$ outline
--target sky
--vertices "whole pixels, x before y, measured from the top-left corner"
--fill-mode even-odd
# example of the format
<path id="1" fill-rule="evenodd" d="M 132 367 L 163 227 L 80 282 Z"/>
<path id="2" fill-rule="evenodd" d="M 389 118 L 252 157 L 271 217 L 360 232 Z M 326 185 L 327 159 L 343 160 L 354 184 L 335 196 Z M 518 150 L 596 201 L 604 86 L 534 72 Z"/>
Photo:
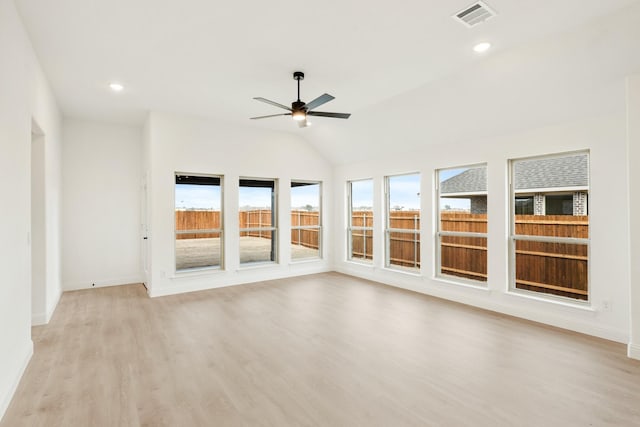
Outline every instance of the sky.
<path id="1" fill-rule="evenodd" d="M 220 186 L 183 184 L 178 184 L 175 190 L 175 207 L 179 209 L 209 209 L 220 210 L 221 200 Z M 271 188 L 240 187 L 239 192 L 239 206 L 243 207 L 247 206 L 259 208 L 269 208 L 271 205 Z M 291 204 L 292 208 L 304 207 L 310 204 L 313 208 L 318 209 L 320 197 L 320 184 L 303 186 L 291 188 Z"/>
<path id="2" fill-rule="evenodd" d="M 390 204 L 391 208 L 400 207 L 404 210 L 413 210 L 420 209 L 420 174 L 409 175 L 393 176 L 389 178 L 390 194 Z M 372 207 L 373 203 L 373 180 L 352 181 L 351 186 L 352 207 L 356 209 L 362 207 Z M 470 210 L 470 201 L 467 199 L 445 198 L 440 198 L 440 208 L 445 209 L 448 205 L 448 209 L 459 210 Z M 438 179 L 442 182 L 469 169 L 470 168 L 455 168 L 453 169 L 443 169 L 438 171 Z"/>
<path id="3" fill-rule="evenodd" d="M 373 180 L 362 180 L 358 181 L 351 181 L 351 192 L 352 206 L 353 208 L 368 207 L 372 207 L 373 203 Z"/>
<path id="4" fill-rule="evenodd" d="M 317 210 L 319 206 L 320 196 L 320 184 L 311 184 L 313 185 L 308 185 L 296 187 L 291 187 L 291 206 L 293 209 L 298 208 L 303 208 L 308 205 L 312 206 L 314 210 Z"/>
<path id="5" fill-rule="evenodd" d="M 271 196 L 272 190 L 271 188 L 255 187 L 249 187 L 243 186 L 239 188 L 239 207 L 243 208 L 245 207 L 269 209 L 271 208 L 272 199 Z"/>
<path id="6" fill-rule="evenodd" d="M 175 197 L 176 208 L 189 209 L 220 209 L 221 195 L 219 186 L 204 185 L 176 184 Z M 390 207 L 400 207 L 404 210 L 420 210 L 420 174 L 415 174 L 389 177 L 390 197 Z M 269 208 L 271 204 L 271 188 L 240 187 L 239 192 L 239 207 Z M 311 205 L 314 209 L 318 209 L 320 198 L 320 184 L 309 185 L 291 188 L 291 207 L 295 209 Z M 353 208 L 368 207 L 373 207 L 373 180 L 368 180 L 352 181 L 351 186 L 352 204 Z M 444 209 L 446 205 L 451 209 L 470 209 L 469 199 L 440 198 L 440 208 Z M 440 182 L 465 171 L 469 168 L 439 170 L 439 176 Z"/>
<path id="7" fill-rule="evenodd" d="M 175 208 L 192 209 L 212 209 L 219 210 L 221 205 L 220 186 L 184 184 L 177 184 L 175 187 Z"/>
<path id="8" fill-rule="evenodd" d="M 389 207 L 394 210 L 420 210 L 420 174 L 412 174 L 408 175 L 392 176 L 388 178 L 389 188 Z"/>

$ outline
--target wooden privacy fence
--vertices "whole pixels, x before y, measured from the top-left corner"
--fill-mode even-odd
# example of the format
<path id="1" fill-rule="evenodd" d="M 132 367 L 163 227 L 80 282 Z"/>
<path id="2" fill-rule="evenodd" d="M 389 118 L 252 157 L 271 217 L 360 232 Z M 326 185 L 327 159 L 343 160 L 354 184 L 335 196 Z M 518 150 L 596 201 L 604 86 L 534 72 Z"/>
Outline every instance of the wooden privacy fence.
<path id="1" fill-rule="evenodd" d="M 441 248 L 440 261 L 441 273 L 481 281 L 487 281 L 487 238 L 481 237 L 442 236 L 440 243 Z M 440 217 L 441 221 L 441 231 L 450 232 L 487 233 L 487 214 L 474 214 L 459 212 L 442 212 Z"/>
<path id="2" fill-rule="evenodd" d="M 372 259 L 373 251 L 373 234 L 372 230 L 356 230 L 351 231 L 351 257 L 359 259 Z M 373 227 L 373 212 L 368 210 L 362 210 L 360 211 L 352 211 L 352 227 Z"/>
<path id="3" fill-rule="evenodd" d="M 526 241 L 516 239 L 515 245 L 516 267 L 516 288 L 582 299 L 588 299 L 588 248 L 586 244 Z M 487 280 L 487 239 L 483 237 L 442 236 L 440 259 L 441 273 L 482 281 Z M 394 211 L 390 217 L 390 227 L 399 231 L 390 233 L 389 254 L 391 265 L 420 267 L 420 222 L 419 213 L 414 211 Z M 588 217 L 559 215 L 554 216 L 516 215 L 515 231 L 517 235 L 578 238 L 588 238 Z M 319 212 L 297 210 L 291 212 L 291 243 L 317 249 L 319 236 Z M 441 230 L 451 232 L 487 233 L 487 218 L 485 214 L 473 214 L 457 212 L 442 212 L 441 217 Z M 176 231 L 220 228 L 220 211 L 176 211 Z M 351 254 L 352 258 L 373 259 L 373 230 L 351 230 Z M 271 210 L 249 210 L 239 212 L 239 228 L 254 228 L 271 227 Z M 362 210 L 352 212 L 352 226 L 373 228 L 373 212 Z M 190 233 L 177 235 L 178 239 L 220 237 L 215 233 Z M 271 231 L 256 231 L 241 232 L 241 236 L 271 238 Z"/>
<path id="4" fill-rule="evenodd" d="M 587 244 L 543 242 L 522 240 L 516 238 L 515 245 L 516 288 L 586 300 L 588 296 L 588 248 Z M 441 240 L 441 273 L 478 280 L 487 281 L 487 238 L 471 237 L 443 236 Z M 517 236 L 535 236 L 588 239 L 588 216 L 548 215 L 543 216 L 529 215 L 515 215 L 515 231 Z M 487 220 L 486 215 L 459 213 L 441 213 L 442 231 L 472 232 L 487 233 Z"/>
<path id="5" fill-rule="evenodd" d="M 516 261 L 516 288 L 569 297 L 584 300 L 588 299 L 588 245 L 577 243 L 561 243 L 525 241 L 516 239 L 515 245 Z M 588 216 L 575 216 L 553 215 L 542 216 L 526 215 L 517 215 L 516 220 L 516 234 L 521 235 L 587 239 L 589 235 L 588 224 Z"/>
<path id="6" fill-rule="evenodd" d="M 194 232 L 197 230 L 220 229 L 220 211 L 188 210 L 181 211 L 177 209 L 175 213 L 176 231 L 195 231 L 191 233 L 180 233 L 176 235 L 176 239 L 191 239 L 220 237 L 218 233 L 210 233 Z M 319 219 L 319 212 L 296 210 L 291 212 L 291 220 L 292 230 L 291 243 L 300 245 L 310 248 L 318 249 Z M 239 229 L 256 228 L 271 228 L 272 220 L 271 210 L 263 209 L 239 211 Z M 260 237 L 270 239 L 272 231 L 268 230 L 260 231 L 254 230 L 241 232 L 240 236 Z M 312 227 L 317 226 L 318 228 L 293 229 L 298 226 L 305 227 Z"/>
<path id="7" fill-rule="evenodd" d="M 263 209 L 256 210 L 239 211 L 239 229 L 254 228 L 268 228 L 272 227 L 272 214 L 271 210 Z M 271 230 L 260 231 L 254 230 L 253 231 L 241 232 L 239 236 L 245 236 L 258 237 L 270 239 L 272 232 Z"/>
<path id="8" fill-rule="evenodd" d="M 392 211 L 389 220 L 389 227 L 400 231 L 390 232 L 389 241 L 389 258 L 390 264 L 409 267 L 420 267 L 420 215 L 418 211 Z M 354 229 L 351 233 L 351 257 L 361 259 L 372 259 L 373 251 L 373 230 Z M 352 211 L 352 227 L 373 227 L 373 211 Z"/>
<path id="9" fill-rule="evenodd" d="M 319 212 L 298 210 L 291 211 L 291 243 L 314 249 L 319 249 L 319 234 L 320 230 L 319 223 Z"/>
<path id="10" fill-rule="evenodd" d="M 193 230 L 220 229 L 220 211 L 188 210 L 190 211 L 175 211 L 175 221 L 176 231 Z M 189 239 L 206 238 L 219 237 L 219 233 L 185 233 L 185 234 L 176 234 L 176 239 Z"/>

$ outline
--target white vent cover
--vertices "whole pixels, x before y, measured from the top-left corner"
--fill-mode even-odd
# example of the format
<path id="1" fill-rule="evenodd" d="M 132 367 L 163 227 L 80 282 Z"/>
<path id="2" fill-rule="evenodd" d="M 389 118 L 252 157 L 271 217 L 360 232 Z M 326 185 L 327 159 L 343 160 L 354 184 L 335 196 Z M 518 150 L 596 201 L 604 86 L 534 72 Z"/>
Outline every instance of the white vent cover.
<path id="1" fill-rule="evenodd" d="M 479 1 L 455 14 L 453 18 L 461 22 L 466 26 L 470 28 L 487 20 L 496 15 L 496 14 L 486 3 Z"/>

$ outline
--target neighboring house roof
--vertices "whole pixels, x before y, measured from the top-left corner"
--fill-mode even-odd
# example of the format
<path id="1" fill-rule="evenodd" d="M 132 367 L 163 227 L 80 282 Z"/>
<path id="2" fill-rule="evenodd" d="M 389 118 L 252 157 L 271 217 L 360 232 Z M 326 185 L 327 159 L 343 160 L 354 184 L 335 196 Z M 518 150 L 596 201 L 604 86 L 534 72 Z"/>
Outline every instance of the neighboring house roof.
<path id="1" fill-rule="evenodd" d="M 585 153 L 553 158 L 522 160 L 514 163 L 515 180 L 514 187 L 516 191 L 556 188 L 567 188 L 582 187 L 587 188 L 589 183 L 588 170 L 588 155 Z M 469 169 L 442 182 L 440 186 L 440 194 L 476 193 L 486 195 L 487 187 L 486 167 L 478 167 Z"/>
<path id="2" fill-rule="evenodd" d="M 588 155 L 586 153 L 560 157 L 541 159 L 535 159 L 519 161 L 514 163 L 514 172 L 515 179 L 514 186 L 515 190 L 527 190 L 553 188 L 580 187 L 588 187 Z"/>
<path id="3" fill-rule="evenodd" d="M 440 193 L 443 194 L 470 193 L 486 193 L 487 187 L 486 167 L 475 167 L 467 170 L 442 182 L 440 186 Z"/>

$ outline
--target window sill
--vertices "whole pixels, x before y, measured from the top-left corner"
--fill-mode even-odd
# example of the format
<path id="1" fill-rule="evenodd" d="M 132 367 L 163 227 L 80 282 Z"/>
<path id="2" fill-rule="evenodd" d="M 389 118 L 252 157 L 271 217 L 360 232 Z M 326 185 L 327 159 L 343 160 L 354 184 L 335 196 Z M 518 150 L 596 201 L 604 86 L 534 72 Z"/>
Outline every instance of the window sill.
<path id="1" fill-rule="evenodd" d="M 485 284 L 479 284 L 481 283 L 476 284 L 470 281 L 460 281 L 447 277 L 439 276 L 431 277 L 433 281 L 438 282 L 438 284 L 447 285 L 452 285 L 465 288 L 468 288 L 476 290 L 489 292 L 491 291 L 488 286 L 487 282 L 480 282 Z"/>
<path id="2" fill-rule="evenodd" d="M 274 261 L 271 261 L 267 262 L 258 262 L 242 265 L 237 269 L 236 268 L 236 272 L 264 269 L 269 268 L 273 268 L 279 266 L 279 263 Z"/>
<path id="3" fill-rule="evenodd" d="M 315 257 L 311 258 L 312 257 L 308 258 L 303 258 L 295 260 L 291 260 L 289 263 L 290 267 L 292 265 L 315 263 L 322 261 L 323 259 L 319 257 Z"/>
<path id="4" fill-rule="evenodd" d="M 204 268 L 196 268 L 187 270 L 177 271 L 169 278 L 172 279 L 176 279 L 194 277 L 204 276 L 222 273 L 226 270 L 220 267 L 206 267 Z"/>
<path id="5" fill-rule="evenodd" d="M 345 262 L 356 265 L 367 267 L 373 267 L 373 260 L 369 261 L 348 259 Z"/>
<path id="6" fill-rule="evenodd" d="M 531 295 L 511 290 L 505 292 L 505 294 L 511 296 L 548 303 L 588 312 L 597 312 L 590 302 L 581 303 L 577 302 L 575 303 L 568 301 L 560 300 L 553 298 Z"/>
<path id="7" fill-rule="evenodd" d="M 383 267 L 382 270 L 397 273 L 403 274 L 416 277 L 422 277 L 422 275 L 419 268 L 415 269 L 401 268 L 387 267 Z"/>

